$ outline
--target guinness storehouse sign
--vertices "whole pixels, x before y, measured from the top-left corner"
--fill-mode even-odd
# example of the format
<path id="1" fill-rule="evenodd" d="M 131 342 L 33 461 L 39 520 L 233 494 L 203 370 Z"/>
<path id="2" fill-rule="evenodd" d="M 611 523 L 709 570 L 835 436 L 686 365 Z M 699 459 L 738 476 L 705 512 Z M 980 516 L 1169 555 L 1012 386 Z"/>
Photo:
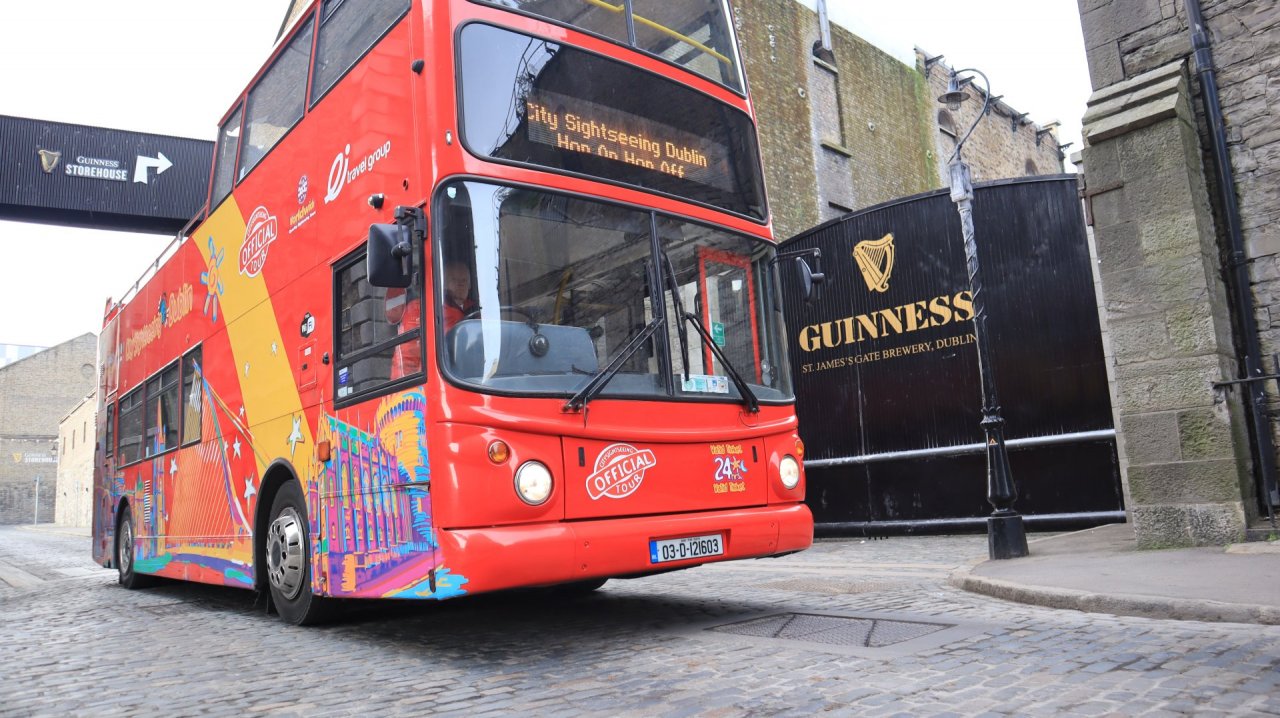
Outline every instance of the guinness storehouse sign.
<path id="1" fill-rule="evenodd" d="M 0 116 L 0 219 L 84 227 L 170 233 L 181 229 L 206 201 L 213 142 L 14 117 Z"/>
<path id="2" fill-rule="evenodd" d="M 986 501 L 979 376 L 973 335 L 974 301 L 969 288 L 958 215 L 945 189 L 872 207 L 822 225 L 784 242 L 787 251 L 821 248 L 827 280 L 815 302 L 807 305 L 789 273 L 782 280 L 801 434 L 806 444 L 807 500 L 821 526 L 985 517 L 991 510 Z M 987 325 L 1009 439 L 1109 431 L 1111 416 L 1088 249 L 1073 175 L 1006 180 L 977 187 L 973 217 L 986 284 Z M 1023 514 L 1087 515 L 1120 511 L 1121 499 L 1112 438 L 1011 452 Z M 976 447 L 977 451 L 948 454 L 949 447 Z"/>

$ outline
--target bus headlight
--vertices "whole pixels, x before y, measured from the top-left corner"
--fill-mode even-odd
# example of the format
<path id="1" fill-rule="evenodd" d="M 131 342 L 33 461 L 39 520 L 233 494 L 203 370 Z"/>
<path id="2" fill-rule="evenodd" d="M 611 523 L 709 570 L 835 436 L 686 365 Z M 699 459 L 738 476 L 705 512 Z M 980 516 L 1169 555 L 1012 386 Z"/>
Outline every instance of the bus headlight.
<path id="1" fill-rule="evenodd" d="M 553 486 L 553 476 L 547 466 L 537 461 L 527 461 L 518 468 L 515 474 L 515 490 L 520 499 L 529 505 L 536 506 L 546 502 L 551 494 Z"/>
<path id="2" fill-rule="evenodd" d="M 784 487 L 789 490 L 794 489 L 798 484 L 800 480 L 800 466 L 796 459 L 790 455 L 786 455 L 781 460 L 779 466 L 780 478 Z"/>

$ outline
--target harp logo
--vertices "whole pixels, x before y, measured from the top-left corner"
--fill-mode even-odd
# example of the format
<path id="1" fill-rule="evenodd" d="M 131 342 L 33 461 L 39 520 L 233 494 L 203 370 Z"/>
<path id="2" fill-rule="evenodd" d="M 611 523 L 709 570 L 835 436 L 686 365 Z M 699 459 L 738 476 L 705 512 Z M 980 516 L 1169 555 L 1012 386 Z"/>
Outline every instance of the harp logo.
<path id="1" fill-rule="evenodd" d="M 42 170 L 47 174 L 51 174 L 58 164 L 62 155 L 61 152 L 39 149 L 38 153 L 41 163 Z"/>
<path id="2" fill-rule="evenodd" d="M 894 245 L 892 232 L 879 239 L 862 241 L 855 245 L 852 254 L 865 281 L 870 291 L 877 292 L 887 292 L 889 280 L 894 266 Z"/>

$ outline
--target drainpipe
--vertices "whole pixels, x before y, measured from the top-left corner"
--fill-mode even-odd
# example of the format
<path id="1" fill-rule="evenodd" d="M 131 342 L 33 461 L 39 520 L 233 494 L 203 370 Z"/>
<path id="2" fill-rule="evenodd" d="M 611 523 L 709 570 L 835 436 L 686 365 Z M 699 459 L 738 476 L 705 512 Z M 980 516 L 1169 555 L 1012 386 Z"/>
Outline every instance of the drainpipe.
<path id="1" fill-rule="evenodd" d="M 1280 494 L 1277 490 L 1275 446 L 1266 408 L 1266 395 L 1263 382 L 1274 377 L 1267 377 L 1261 366 L 1260 341 L 1253 300 L 1249 287 L 1248 260 L 1245 254 L 1235 182 L 1227 146 L 1225 127 L 1219 96 L 1208 33 L 1204 23 L 1199 0 L 1186 0 L 1192 46 L 1209 132 L 1217 188 L 1226 226 L 1229 254 L 1224 273 L 1244 345 L 1244 377 L 1239 381 L 1246 395 L 1252 427 L 1252 446 L 1258 474 L 1264 489 L 1264 504 L 1273 527 L 1275 523 L 1274 505 L 1280 504 Z"/>

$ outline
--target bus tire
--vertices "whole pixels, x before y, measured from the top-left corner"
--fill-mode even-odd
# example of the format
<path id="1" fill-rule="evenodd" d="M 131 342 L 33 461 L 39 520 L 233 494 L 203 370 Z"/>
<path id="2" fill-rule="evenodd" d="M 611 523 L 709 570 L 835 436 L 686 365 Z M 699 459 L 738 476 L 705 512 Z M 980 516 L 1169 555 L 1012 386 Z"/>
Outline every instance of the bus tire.
<path id="1" fill-rule="evenodd" d="M 310 542 L 305 502 L 298 482 L 290 480 L 281 486 L 272 503 L 266 541 L 266 570 L 272 601 L 281 619 L 293 625 L 312 625 L 323 621 L 328 615 L 328 602 L 311 592 Z"/>
<path id="2" fill-rule="evenodd" d="M 134 554 L 134 533 L 131 509 L 126 505 L 121 513 L 117 526 L 115 537 L 115 561 L 118 572 L 118 583 L 127 589 L 134 590 L 154 586 L 159 580 L 155 577 L 150 575 L 137 573 L 135 569 Z"/>

